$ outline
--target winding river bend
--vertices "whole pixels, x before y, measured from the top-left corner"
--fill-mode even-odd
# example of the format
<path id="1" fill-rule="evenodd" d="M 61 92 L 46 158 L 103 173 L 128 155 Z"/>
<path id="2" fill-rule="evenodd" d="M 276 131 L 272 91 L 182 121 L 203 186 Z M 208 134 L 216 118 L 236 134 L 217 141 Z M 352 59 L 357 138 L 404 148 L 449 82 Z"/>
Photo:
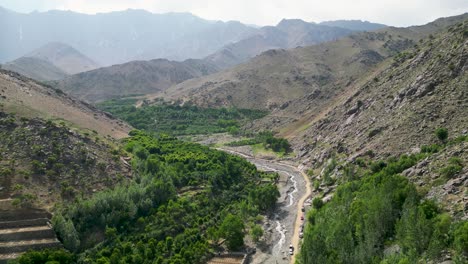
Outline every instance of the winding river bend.
<path id="1" fill-rule="evenodd" d="M 256 254 L 254 255 L 251 263 L 260 264 L 280 264 L 293 263 L 295 257 L 289 255 L 289 245 L 292 244 L 295 248 L 295 255 L 298 251 L 299 236 L 298 233 L 301 222 L 300 217 L 302 215 L 301 208 L 305 200 L 310 194 L 310 184 L 305 175 L 298 169 L 295 166 L 276 161 L 272 161 L 255 158 L 233 150 L 223 149 L 219 149 L 224 151 L 244 157 L 252 163 L 257 166 L 258 169 L 266 171 L 273 171 L 279 173 L 281 177 L 278 187 L 281 195 L 277 203 L 277 208 L 273 216 L 266 220 L 267 226 L 265 233 L 265 238 L 269 241 L 265 245 L 258 248 Z"/>

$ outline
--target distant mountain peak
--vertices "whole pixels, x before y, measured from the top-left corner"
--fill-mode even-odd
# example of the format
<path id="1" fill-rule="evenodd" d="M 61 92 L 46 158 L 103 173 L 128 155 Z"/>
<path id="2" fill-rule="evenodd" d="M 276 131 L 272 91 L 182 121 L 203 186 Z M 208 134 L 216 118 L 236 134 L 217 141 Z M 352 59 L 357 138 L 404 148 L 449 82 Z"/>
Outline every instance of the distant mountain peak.
<path id="1" fill-rule="evenodd" d="M 305 25 L 316 24 L 314 23 L 310 23 L 305 21 L 301 19 L 287 19 L 283 18 L 277 25 L 277 27 L 283 27 L 297 25 Z"/>
<path id="2" fill-rule="evenodd" d="M 71 46 L 60 42 L 50 42 L 15 60 L 5 64 L 5 69 L 8 69 L 37 80 L 56 80 L 64 78 L 68 75 L 95 69 L 99 67 L 96 63 Z"/>
<path id="3" fill-rule="evenodd" d="M 336 20 L 332 21 L 325 21 L 318 24 L 322 25 L 331 26 L 343 28 L 355 31 L 369 31 L 376 30 L 382 28 L 387 27 L 386 25 L 367 21 L 359 20 Z"/>
<path id="4" fill-rule="evenodd" d="M 27 54 L 25 57 L 37 58 L 51 63 L 62 70 L 68 74 L 75 74 L 80 72 L 92 70 L 97 68 L 100 66 L 98 64 L 71 46 L 67 44 L 60 42 L 50 42 Z"/>

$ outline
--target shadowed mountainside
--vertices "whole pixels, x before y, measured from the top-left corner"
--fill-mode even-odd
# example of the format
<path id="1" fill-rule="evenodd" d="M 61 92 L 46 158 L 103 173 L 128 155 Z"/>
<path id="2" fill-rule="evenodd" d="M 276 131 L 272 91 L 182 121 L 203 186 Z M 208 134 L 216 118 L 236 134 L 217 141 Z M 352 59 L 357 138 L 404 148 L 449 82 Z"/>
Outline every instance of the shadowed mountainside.
<path id="1" fill-rule="evenodd" d="M 171 86 L 182 82 L 186 80 L 199 77 L 213 73 L 217 71 L 216 67 L 201 60 L 188 60 L 181 62 L 171 61 L 162 59 L 147 61 L 135 61 L 119 65 L 115 65 L 86 72 L 74 75 L 54 83 L 55 86 L 81 99 L 93 102 L 133 95 L 153 93 L 164 90 Z"/>

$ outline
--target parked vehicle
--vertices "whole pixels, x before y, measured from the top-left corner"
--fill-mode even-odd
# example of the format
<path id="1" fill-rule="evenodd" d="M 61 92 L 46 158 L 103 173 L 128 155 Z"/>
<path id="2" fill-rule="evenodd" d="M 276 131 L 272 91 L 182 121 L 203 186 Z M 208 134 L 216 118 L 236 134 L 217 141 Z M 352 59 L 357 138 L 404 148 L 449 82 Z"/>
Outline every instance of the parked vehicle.
<path id="1" fill-rule="evenodd" d="M 289 255 L 293 255 L 294 253 L 294 246 L 293 248 L 292 243 L 289 247 Z"/>

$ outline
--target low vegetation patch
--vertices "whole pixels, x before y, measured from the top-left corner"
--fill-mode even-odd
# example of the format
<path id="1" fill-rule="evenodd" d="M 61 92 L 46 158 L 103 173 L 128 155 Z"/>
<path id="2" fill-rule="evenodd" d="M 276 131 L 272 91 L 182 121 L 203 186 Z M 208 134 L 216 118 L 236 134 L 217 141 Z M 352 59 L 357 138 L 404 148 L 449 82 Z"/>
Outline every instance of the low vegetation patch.
<path id="1" fill-rule="evenodd" d="M 275 137 L 272 132 L 264 131 L 256 134 L 254 138 L 241 140 L 228 143 L 227 146 L 239 146 L 252 145 L 261 144 L 265 149 L 269 149 L 275 152 L 279 153 L 283 153 L 285 154 L 291 152 L 291 147 L 287 139 Z"/>

